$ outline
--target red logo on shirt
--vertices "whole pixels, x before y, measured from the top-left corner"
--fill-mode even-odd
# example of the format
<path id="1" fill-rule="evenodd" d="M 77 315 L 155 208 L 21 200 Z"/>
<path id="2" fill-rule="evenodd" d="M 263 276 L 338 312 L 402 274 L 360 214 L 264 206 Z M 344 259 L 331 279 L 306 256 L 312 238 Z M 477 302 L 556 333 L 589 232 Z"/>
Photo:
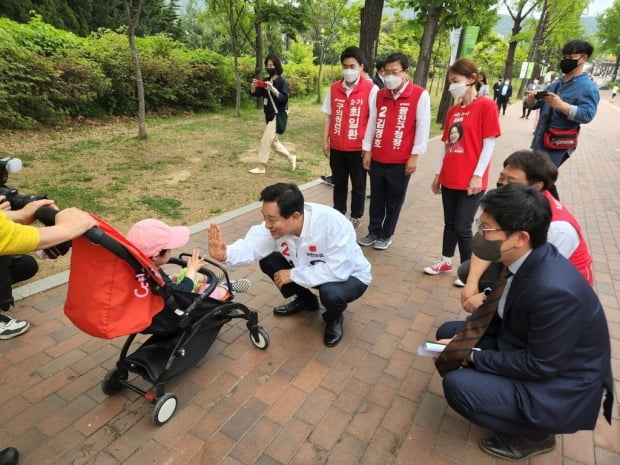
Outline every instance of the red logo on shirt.
<path id="1" fill-rule="evenodd" d="M 315 252 L 317 251 L 317 247 L 315 245 L 311 245 L 310 247 L 309 245 L 309 251 L 311 252 Z"/>

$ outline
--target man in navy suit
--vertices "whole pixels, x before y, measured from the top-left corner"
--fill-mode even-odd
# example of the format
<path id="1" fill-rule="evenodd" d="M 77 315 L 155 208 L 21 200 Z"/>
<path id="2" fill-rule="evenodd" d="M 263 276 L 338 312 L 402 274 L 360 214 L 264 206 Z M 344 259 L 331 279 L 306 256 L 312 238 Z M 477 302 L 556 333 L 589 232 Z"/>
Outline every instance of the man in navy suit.
<path id="1" fill-rule="evenodd" d="M 572 433 L 584 429 L 594 429 L 605 390 L 604 415 L 610 423 L 613 400 L 609 334 L 605 315 L 599 299 L 583 276 L 546 240 L 551 216 L 548 200 L 534 188 L 516 182 L 488 192 L 481 202 L 478 232 L 472 242 L 473 253 L 483 259 L 503 263 L 511 273 L 502 294 L 494 319 L 477 346 L 481 351 L 470 351 L 462 368 L 448 372 L 443 379 L 445 397 L 449 405 L 471 422 L 493 431 L 494 435 L 480 441 L 480 447 L 489 454 L 509 460 L 518 460 L 554 450 L 556 434 Z M 450 322 L 441 326 L 437 333 L 438 339 L 451 338 L 459 322 Z"/>

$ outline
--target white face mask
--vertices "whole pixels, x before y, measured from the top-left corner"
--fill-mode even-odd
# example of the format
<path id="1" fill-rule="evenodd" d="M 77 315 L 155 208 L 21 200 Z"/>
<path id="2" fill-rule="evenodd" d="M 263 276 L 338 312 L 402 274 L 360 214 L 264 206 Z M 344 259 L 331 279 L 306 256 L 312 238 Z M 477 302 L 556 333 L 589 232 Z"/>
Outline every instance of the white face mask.
<path id="1" fill-rule="evenodd" d="M 397 89 L 401 84 L 403 79 L 399 76 L 391 75 L 386 75 L 384 79 L 385 84 L 388 89 L 393 90 Z"/>
<path id="2" fill-rule="evenodd" d="M 359 77 L 359 70 L 353 69 L 343 69 L 342 71 L 343 77 L 345 82 L 350 83 L 352 83 L 356 81 Z"/>
<path id="3" fill-rule="evenodd" d="M 455 100 L 461 98 L 465 95 L 468 86 L 464 83 L 451 83 L 449 86 L 449 91 L 452 96 Z"/>

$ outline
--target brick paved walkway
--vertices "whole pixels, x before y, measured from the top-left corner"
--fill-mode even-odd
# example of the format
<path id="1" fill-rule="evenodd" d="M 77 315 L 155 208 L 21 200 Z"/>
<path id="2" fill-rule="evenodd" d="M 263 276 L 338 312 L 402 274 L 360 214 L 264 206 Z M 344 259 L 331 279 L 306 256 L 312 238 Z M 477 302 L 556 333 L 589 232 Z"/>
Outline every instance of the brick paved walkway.
<path id="1" fill-rule="evenodd" d="M 440 199 L 429 192 L 439 142 L 434 139 L 413 180 L 392 247 L 386 251 L 364 249 L 373 266 L 374 279 L 366 294 L 346 311 L 344 341 L 332 350 L 322 346 L 323 323 L 316 312 L 275 319 L 270 309 L 282 299 L 256 266 L 232 270 L 233 277 L 248 277 L 255 283 L 248 294 L 239 294 L 236 299 L 257 310 L 272 342 L 267 352 L 253 348 L 243 324 L 226 325 L 204 360 L 195 368 L 169 384 L 168 390 L 178 395 L 180 405 L 174 417 L 163 427 L 155 427 L 151 420 L 152 406 L 132 391 L 106 398 L 99 387 L 105 373 L 114 366 L 123 340 L 103 341 L 87 336 L 68 323 L 62 312 L 65 284 L 36 292 L 45 282 L 22 287 L 14 315 L 31 321 L 34 327 L 24 336 L 0 343 L 0 448 L 13 444 L 22 452 L 21 465 L 67 464 L 282 465 L 329 465 L 439 464 L 488 465 L 506 463 L 481 453 L 476 442 L 488 432 L 471 425 L 447 408 L 432 360 L 416 356 L 417 344 L 433 335 L 439 323 L 464 316 L 459 309 L 459 289 L 452 287 L 453 275 L 427 276 L 420 271 L 440 253 L 442 214 Z M 620 211 L 620 103 L 610 104 L 608 91 L 603 91 L 597 120 L 583 129 L 578 153 L 561 169 L 558 192 L 582 224 L 594 256 L 597 288 L 606 310 L 611 331 L 617 395 L 620 366 Z M 599 465 L 620 464 L 620 413 L 616 402 L 612 427 L 601 418 L 595 430 L 559 437 L 557 450 L 530 460 L 530 464 Z M 502 117 L 503 134 L 495 151 L 491 178 L 495 180 L 502 160 L 512 151 L 529 146 L 533 120 L 522 120 L 520 101 Z M 261 219 L 256 204 L 220 218 L 225 236 L 232 241 Z M 331 187 L 314 182 L 304 188 L 308 200 L 331 204 Z M 205 225 L 194 225 L 191 247 L 206 245 Z M 366 234 L 366 222 L 358 234 Z"/>

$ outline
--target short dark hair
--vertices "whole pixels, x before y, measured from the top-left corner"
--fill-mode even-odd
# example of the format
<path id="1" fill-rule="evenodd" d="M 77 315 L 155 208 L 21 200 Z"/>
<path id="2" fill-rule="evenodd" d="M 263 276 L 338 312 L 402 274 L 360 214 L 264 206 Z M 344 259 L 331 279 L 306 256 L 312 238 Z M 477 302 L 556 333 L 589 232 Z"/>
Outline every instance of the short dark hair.
<path id="1" fill-rule="evenodd" d="M 355 46 L 349 46 L 343 50 L 340 56 L 340 62 L 342 63 L 347 58 L 354 58 L 359 64 L 363 66 L 365 62 L 365 59 L 362 51 L 359 47 Z"/>
<path id="2" fill-rule="evenodd" d="M 390 63 L 398 62 L 401 66 L 403 70 L 407 70 L 409 67 L 409 59 L 405 54 L 399 53 L 392 53 L 385 59 L 384 66 Z"/>
<path id="3" fill-rule="evenodd" d="M 583 40 L 572 40 L 566 43 L 562 49 L 562 54 L 566 55 L 578 53 L 582 53 L 588 55 L 588 57 L 591 57 L 594 49 L 592 45 L 588 42 Z"/>
<path id="4" fill-rule="evenodd" d="M 504 167 L 509 166 L 523 170 L 527 179 L 529 185 L 539 182 L 543 182 L 543 190 L 548 190 L 556 183 L 558 176 L 558 169 L 552 161 L 547 153 L 539 150 L 520 150 L 509 155 L 505 160 L 503 164 Z"/>
<path id="5" fill-rule="evenodd" d="M 278 183 L 265 187 L 261 192 L 259 200 L 263 202 L 276 202 L 280 211 L 280 215 L 284 218 L 289 218 L 293 213 L 298 212 L 303 214 L 304 208 L 304 197 L 297 185 L 290 183 Z"/>
<path id="6" fill-rule="evenodd" d="M 385 62 L 383 59 L 377 59 L 375 62 L 375 67 L 376 71 L 381 71 L 384 66 Z"/>
<path id="7" fill-rule="evenodd" d="M 271 60 L 274 65 L 276 72 L 277 75 L 282 75 L 283 71 L 283 69 L 282 64 L 280 58 L 275 54 L 271 53 L 270 52 L 265 59 L 264 63 L 265 67 L 267 66 L 267 62 Z"/>
<path id="8" fill-rule="evenodd" d="M 536 248 L 544 244 L 547 240 L 547 235 L 551 219 L 551 210 L 547 199 L 537 190 L 533 187 L 518 183 L 512 183 L 499 188 L 488 191 L 481 201 L 480 205 L 483 211 L 491 216 L 499 225 L 501 229 L 508 232 L 515 231 L 527 231 L 530 236 L 530 244 L 532 248 Z"/>

